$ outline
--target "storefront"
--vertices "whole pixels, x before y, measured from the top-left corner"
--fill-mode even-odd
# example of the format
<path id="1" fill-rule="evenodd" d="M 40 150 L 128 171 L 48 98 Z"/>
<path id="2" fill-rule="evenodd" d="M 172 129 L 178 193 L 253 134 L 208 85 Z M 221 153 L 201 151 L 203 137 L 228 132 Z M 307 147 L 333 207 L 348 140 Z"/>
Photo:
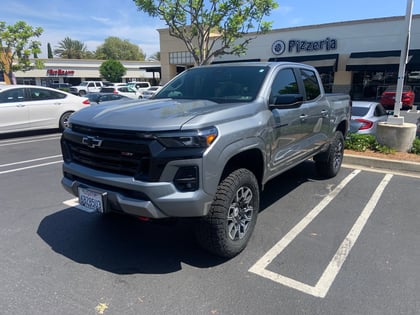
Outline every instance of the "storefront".
<path id="1" fill-rule="evenodd" d="M 317 68 L 321 75 L 325 89 L 329 92 L 341 92 L 350 93 L 354 99 L 377 99 L 382 92 L 387 86 L 396 84 L 400 57 L 400 48 L 403 44 L 405 30 L 404 16 L 314 25 L 273 30 L 252 40 L 245 55 L 240 57 L 228 55 L 221 56 L 215 59 L 213 63 L 247 61 L 290 61 L 310 64 Z M 193 66 L 193 61 L 182 41 L 169 36 L 168 29 L 160 29 L 161 66 L 162 72 L 162 83 L 165 83 L 183 69 Z M 420 103 L 420 15 L 414 15 L 412 23 L 410 52 L 406 69 L 406 84 L 411 86 L 416 92 L 416 103 Z"/>
<path id="2" fill-rule="evenodd" d="M 72 85 L 76 85 L 85 80 L 101 80 L 99 69 L 104 60 L 68 59 L 43 59 L 44 69 L 35 69 L 24 72 L 20 71 L 15 73 L 16 81 L 17 84 L 23 84 L 49 86 L 52 84 L 63 83 L 68 83 Z M 154 85 L 159 83 L 160 79 L 160 62 L 135 61 L 120 61 L 127 70 L 122 79 L 123 82 L 136 81 L 149 81 Z"/>

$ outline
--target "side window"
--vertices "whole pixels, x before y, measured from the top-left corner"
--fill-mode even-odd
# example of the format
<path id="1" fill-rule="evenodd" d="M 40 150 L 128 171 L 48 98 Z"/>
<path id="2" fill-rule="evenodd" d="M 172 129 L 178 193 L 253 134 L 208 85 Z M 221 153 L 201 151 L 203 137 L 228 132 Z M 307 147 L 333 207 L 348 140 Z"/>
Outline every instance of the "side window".
<path id="1" fill-rule="evenodd" d="M 311 71 L 312 70 L 301 69 L 301 75 L 304 85 L 306 92 L 306 100 L 312 100 L 316 98 L 321 94 L 319 82 L 318 81 L 315 72 Z"/>
<path id="2" fill-rule="evenodd" d="M 95 87 L 95 83 L 94 82 L 90 82 L 90 84 L 89 82 L 87 86 L 90 87 Z"/>
<path id="3" fill-rule="evenodd" d="M 66 97 L 66 95 L 57 91 L 53 91 L 44 89 L 34 88 L 29 88 L 30 92 L 31 100 L 36 101 L 40 100 L 59 99 Z"/>
<path id="4" fill-rule="evenodd" d="M 294 73 L 292 69 L 283 69 L 278 72 L 272 84 L 271 88 L 270 99 L 270 103 L 272 104 L 276 103 L 276 99 L 280 96 L 293 95 L 299 95 L 299 90 L 296 78 Z"/>
<path id="5" fill-rule="evenodd" d="M 0 94 L 0 101 L 1 103 L 18 102 L 23 101 L 25 100 L 24 93 L 24 89 L 20 88 L 16 88 L 16 89 L 7 90 L 1 93 Z"/>

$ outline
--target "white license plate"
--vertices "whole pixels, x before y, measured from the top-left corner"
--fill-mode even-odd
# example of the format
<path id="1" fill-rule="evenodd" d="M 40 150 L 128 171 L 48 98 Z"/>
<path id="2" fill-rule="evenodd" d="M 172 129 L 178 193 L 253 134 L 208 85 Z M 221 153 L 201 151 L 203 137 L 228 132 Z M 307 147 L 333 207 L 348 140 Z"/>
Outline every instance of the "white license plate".
<path id="1" fill-rule="evenodd" d="M 79 203 L 80 205 L 82 210 L 89 212 L 99 212 L 103 213 L 104 212 L 104 208 L 102 194 L 96 192 L 89 189 L 79 187 L 78 189 L 79 197 Z"/>

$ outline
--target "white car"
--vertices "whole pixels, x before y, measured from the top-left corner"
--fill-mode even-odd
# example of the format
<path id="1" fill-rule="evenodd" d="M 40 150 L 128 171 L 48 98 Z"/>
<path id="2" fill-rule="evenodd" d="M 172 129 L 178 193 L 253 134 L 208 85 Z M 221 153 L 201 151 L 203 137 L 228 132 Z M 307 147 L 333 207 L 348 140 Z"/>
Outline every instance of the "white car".
<path id="1" fill-rule="evenodd" d="M 0 134 L 33 130 L 46 129 L 54 129 L 58 128 L 62 130 L 67 126 L 69 117 L 72 113 L 90 105 L 89 99 L 73 95 L 69 93 L 50 88 L 30 85 L 0 85 Z"/>
<path id="2" fill-rule="evenodd" d="M 100 93 L 110 93 L 119 94 L 133 99 L 137 99 L 142 98 L 141 93 L 139 92 L 135 89 L 126 85 L 120 85 L 118 86 L 108 86 L 101 88 Z"/>
<path id="3" fill-rule="evenodd" d="M 142 93 L 143 98 L 146 99 L 151 98 L 153 96 L 162 89 L 162 86 L 152 86 L 146 90 Z"/>

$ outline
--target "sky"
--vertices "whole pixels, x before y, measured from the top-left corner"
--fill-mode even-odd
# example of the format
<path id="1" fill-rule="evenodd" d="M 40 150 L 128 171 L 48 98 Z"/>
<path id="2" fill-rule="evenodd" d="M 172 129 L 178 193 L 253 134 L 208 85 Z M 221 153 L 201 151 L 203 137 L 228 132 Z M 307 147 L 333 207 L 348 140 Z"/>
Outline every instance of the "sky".
<path id="1" fill-rule="evenodd" d="M 58 43 L 66 37 L 80 41 L 86 45 L 87 49 L 92 51 L 102 44 L 107 37 L 115 36 L 139 46 L 147 57 L 152 55 L 159 51 L 159 34 L 157 29 L 166 28 L 165 23 L 158 18 L 153 18 L 144 13 L 138 11 L 133 0 L 35 0 L 10 0 L 3 4 L 0 13 L 0 21 L 4 21 L 7 25 L 11 25 L 21 20 L 34 27 L 42 27 L 44 31 L 39 39 L 42 44 L 40 58 L 47 58 L 47 44 L 50 43 L 53 50 L 57 47 Z M 329 23 L 395 16 L 405 16 L 407 7 L 407 0 L 356 0 L 348 1 L 326 0 L 278 0 L 279 7 L 271 12 L 270 16 L 266 17 L 264 21 L 273 21 L 273 29 Z M 413 14 L 420 14 L 420 0 L 414 1 Z"/>

